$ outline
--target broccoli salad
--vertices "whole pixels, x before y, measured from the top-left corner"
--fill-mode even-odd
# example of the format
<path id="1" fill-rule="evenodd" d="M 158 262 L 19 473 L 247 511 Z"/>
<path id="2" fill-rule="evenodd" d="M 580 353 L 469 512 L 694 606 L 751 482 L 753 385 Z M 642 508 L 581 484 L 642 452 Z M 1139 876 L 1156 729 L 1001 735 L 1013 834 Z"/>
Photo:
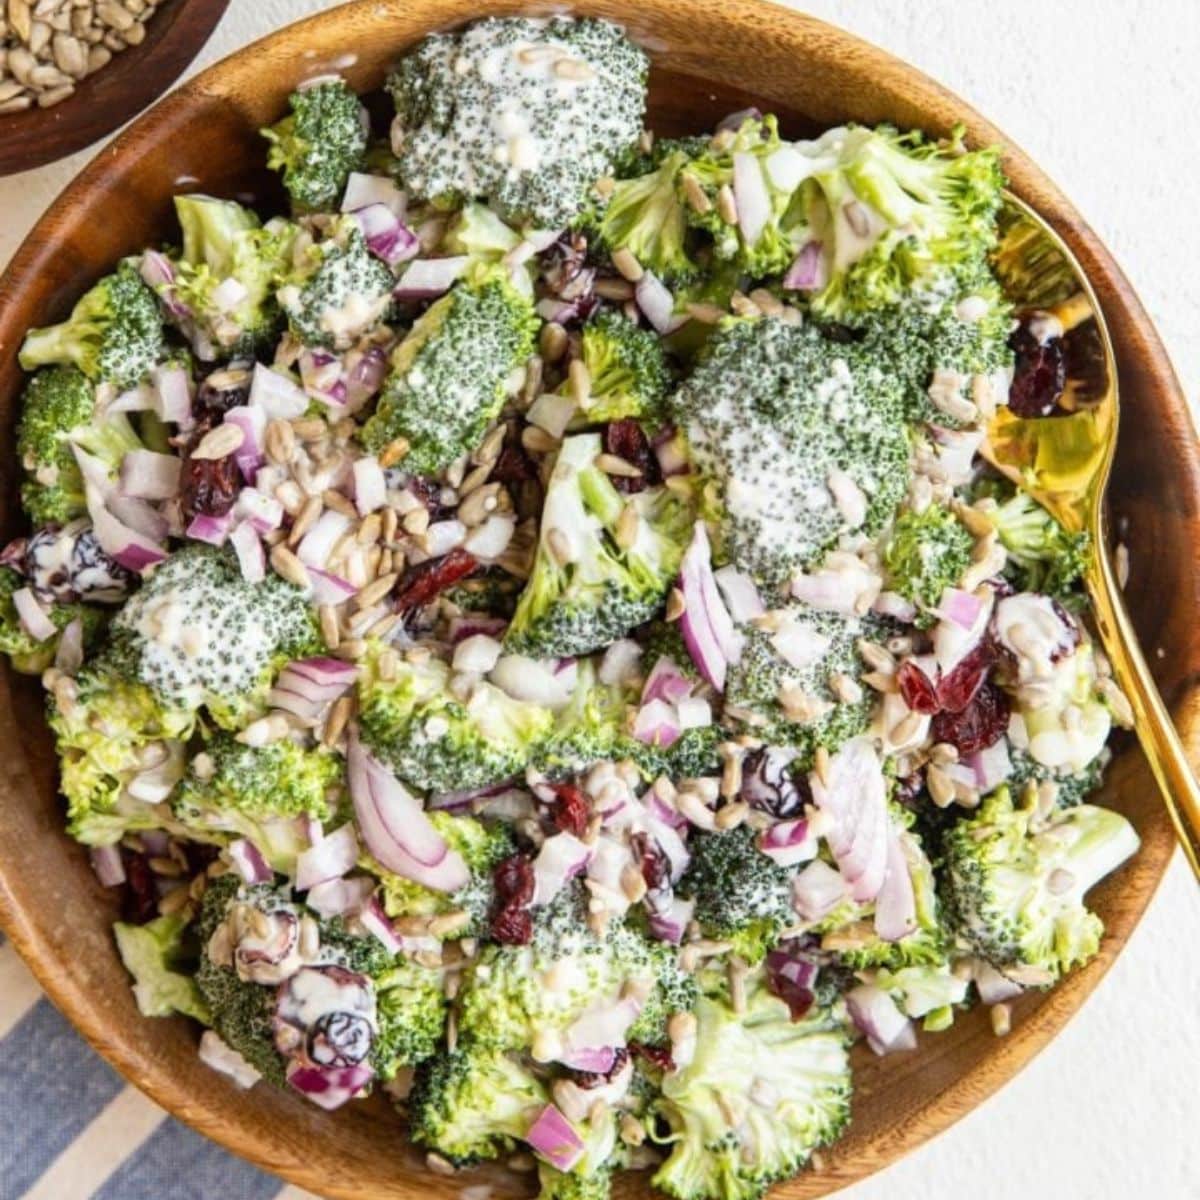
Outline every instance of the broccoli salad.
<path id="1" fill-rule="evenodd" d="M 1003 181 L 997 151 L 878 126 L 789 141 L 774 117 L 749 109 L 691 137 L 658 138 L 644 124 L 648 56 L 611 23 L 556 17 L 485 20 L 413 48 L 387 84 L 395 119 L 380 128 L 343 78 L 324 76 L 300 88 L 263 147 L 289 201 L 273 214 L 221 196 L 176 195 L 177 237 L 118 263 L 57 326 L 30 331 L 19 356 L 29 376 L 17 442 L 30 532 L 0 554 L 0 648 L 46 688 L 69 830 L 125 909 L 114 931 L 142 1013 L 193 1017 L 202 1059 L 240 1084 L 287 1087 L 326 1109 L 381 1092 L 437 1173 L 491 1160 L 536 1174 L 543 1196 L 603 1200 L 617 1171 L 643 1168 L 676 1200 L 749 1200 L 820 1159 L 850 1121 L 853 1073 L 865 1056 L 909 1052 L 980 1003 L 1003 1035 L 1021 992 L 1046 988 L 1096 955 L 1103 931 L 1087 893 L 1138 849 L 1128 820 L 1090 801 L 1129 709 L 1090 628 L 1082 579 L 1092 548 L 985 463 L 992 417 L 1055 419 L 1066 411 L 1064 327 L 1053 311 L 1013 311 L 991 267 Z"/>

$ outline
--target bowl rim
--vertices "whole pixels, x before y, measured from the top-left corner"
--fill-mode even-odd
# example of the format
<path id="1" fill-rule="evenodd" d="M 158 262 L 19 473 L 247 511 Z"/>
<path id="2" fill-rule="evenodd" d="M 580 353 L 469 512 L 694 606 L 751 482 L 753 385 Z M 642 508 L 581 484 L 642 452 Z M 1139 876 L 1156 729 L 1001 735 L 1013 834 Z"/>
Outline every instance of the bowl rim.
<path id="1" fill-rule="evenodd" d="M 728 30 L 769 24 L 772 41 L 797 47 L 811 37 L 836 48 L 848 76 L 866 80 L 875 72 L 890 77 L 892 100 L 900 84 L 916 105 L 952 107 L 976 143 L 1004 145 L 1004 164 L 1013 192 L 1042 212 L 1079 258 L 1093 283 L 1102 278 L 1130 319 L 1125 335 L 1157 360 L 1152 373 L 1171 402 L 1162 411 L 1171 437 L 1185 440 L 1193 477 L 1200 480 L 1200 452 L 1190 409 L 1161 342 L 1133 288 L 1099 239 L 1044 171 L 970 105 L 905 61 L 835 26 L 765 0 L 669 0 L 671 8 Z M 0 279 L 0 336 L 4 330 L 3 301 L 49 265 L 65 214 L 104 188 L 109 160 L 170 129 L 194 102 L 220 97 L 236 100 L 239 81 L 255 58 L 306 36 L 331 33 L 357 11 L 369 9 L 421 14 L 420 28 L 428 32 L 484 15 L 544 14 L 567 7 L 507 0 L 480 8 L 465 0 L 354 0 L 281 28 L 227 56 L 160 100 L 126 129 L 67 185 L 27 236 Z M 364 1193 L 351 1180 L 333 1179 L 292 1155 L 268 1133 L 246 1135 L 241 1125 L 225 1120 L 217 1107 L 198 1105 L 171 1071 L 138 1057 L 135 1037 L 116 1035 L 100 1020 L 80 974 L 71 972 L 49 936 L 49 925 L 21 905 L 0 857 L 0 924 L 49 997 L 108 1062 L 167 1111 L 232 1152 L 293 1183 L 334 1197 L 359 1197 Z M 1012 1078 L 1066 1026 L 1104 976 L 1149 905 L 1168 866 L 1175 844 L 1168 817 L 1159 812 L 1142 833 L 1141 851 L 1124 869 L 1138 879 L 1137 900 L 1125 913 L 1121 936 L 1107 937 L 1095 961 L 1070 976 L 994 1050 L 986 1071 L 961 1073 L 932 1102 L 910 1111 L 902 1134 L 889 1142 L 886 1153 L 836 1163 L 806 1195 L 828 1194 L 878 1171 L 948 1128 Z M 636 0 L 581 0 L 568 6 L 577 15 L 607 16 L 634 25 L 654 24 L 656 3 L 642 8 Z M 1200 764 L 1200 703 L 1188 688 L 1182 688 L 1173 712 L 1194 766 Z"/>

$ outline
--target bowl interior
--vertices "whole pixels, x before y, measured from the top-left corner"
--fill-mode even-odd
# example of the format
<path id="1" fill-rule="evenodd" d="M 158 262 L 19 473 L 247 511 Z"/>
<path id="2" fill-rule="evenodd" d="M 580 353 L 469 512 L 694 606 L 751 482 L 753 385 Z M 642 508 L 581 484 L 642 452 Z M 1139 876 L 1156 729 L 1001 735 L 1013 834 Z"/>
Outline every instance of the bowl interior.
<path id="1" fill-rule="evenodd" d="M 8 854 L 0 866 L 0 917 L 58 1003 L 103 1053 L 170 1110 L 233 1149 L 313 1190 L 339 1196 L 453 1195 L 476 1178 L 449 1180 L 426 1172 L 382 1100 L 326 1115 L 298 1098 L 261 1088 L 242 1094 L 195 1059 L 196 1030 L 186 1021 L 141 1020 L 110 942 L 112 899 L 94 882 L 83 852 L 65 838 L 38 684 L 6 673 L 1 679 L 0 740 L 7 766 L 0 793 Z M 423 33 L 479 15 L 471 0 L 362 0 L 283 31 L 202 75 L 132 127 L 99 165 L 85 172 L 35 230 L 0 284 L 0 462 L 11 464 L 15 401 L 21 385 L 14 354 L 24 328 L 61 317 L 84 288 L 120 257 L 171 235 L 171 194 L 200 189 L 269 204 L 278 187 L 262 170 L 258 128 L 277 117 L 292 86 L 352 53 L 347 75 L 359 89 L 376 89 L 399 52 Z M 939 133 L 964 120 L 975 143 L 1001 140 L 998 131 L 916 71 L 824 24 L 750 0 L 658 0 L 640 4 L 591 0 L 577 9 L 624 21 L 652 53 L 651 122 L 661 134 L 694 131 L 751 102 L 779 113 L 784 130 L 794 136 L 846 120 L 889 120 Z M 1200 654 L 1190 630 L 1199 595 L 1194 522 L 1200 475 L 1186 406 L 1146 317 L 1106 252 L 1049 181 L 1014 148 L 1006 159 L 1014 190 L 1052 220 L 1090 271 L 1117 344 L 1126 421 L 1139 435 L 1123 437 L 1112 488 L 1112 510 L 1132 551 L 1134 616 L 1152 651 L 1150 658 L 1186 737 L 1197 736 L 1193 690 Z M 806 1173 L 780 1191 L 791 1198 L 821 1196 L 886 1164 L 961 1116 L 1019 1069 L 1069 1019 L 1115 957 L 1146 906 L 1171 852 L 1171 834 L 1141 753 L 1129 742 L 1120 746 L 1104 795 L 1131 818 L 1144 840 L 1139 857 L 1092 895 L 1110 930 L 1099 959 L 1052 993 L 1021 999 L 1009 1038 L 996 1039 L 982 1010 L 960 1017 L 950 1033 L 922 1037 L 920 1053 L 878 1060 L 862 1046 L 855 1051 L 855 1116 L 849 1135 L 826 1155 L 821 1173 Z M 7 535 L 19 530 L 14 471 L 6 468 L 0 522 Z M 527 1193 L 528 1181 L 495 1169 L 479 1174 L 501 1194 Z M 630 1176 L 618 1185 L 622 1195 L 644 1194 L 645 1179 Z M 507 0 L 487 7 L 493 13 L 532 10 Z"/>

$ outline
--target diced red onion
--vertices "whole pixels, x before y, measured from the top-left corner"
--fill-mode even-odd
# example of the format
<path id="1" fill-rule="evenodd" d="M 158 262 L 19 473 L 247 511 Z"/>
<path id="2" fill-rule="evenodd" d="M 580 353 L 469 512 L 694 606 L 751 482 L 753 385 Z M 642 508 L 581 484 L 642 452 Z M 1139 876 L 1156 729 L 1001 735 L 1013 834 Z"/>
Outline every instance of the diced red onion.
<path id="1" fill-rule="evenodd" d="M 956 620 L 940 619 L 933 631 L 933 649 L 937 667 L 943 675 L 948 674 L 977 646 L 984 636 L 991 618 L 992 606 L 990 602 L 983 602 L 976 608 L 973 621 L 965 626 Z M 965 615 L 967 607 L 949 594 L 956 589 L 947 589 L 942 598 L 943 603 L 948 602 Z M 935 674 L 927 672 L 932 679 Z"/>
<path id="2" fill-rule="evenodd" d="M 328 705 L 342 696 L 357 678 L 357 669 L 354 664 L 327 657 L 315 657 L 290 663 L 279 675 L 268 697 L 268 703 L 306 720 L 316 720 Z"/>
<path id="3" fill-rule="evenodd" d="M 120 394 L 105 407 L 105 415 L 135 413 L 153 411 L 157 408 L 157 397 L 153 388 L 143 383 Z"/>
<path id="4" fill-rule="evenodd" d="M 308 407 L 309 401 L 304 391 L 290 379 L 258 362 L 254 369 L 249 397 L 249 404 L 262 410 L 268 419 L 293 420 L 303 416 Z"/>
<path id="5" fill-rule="evenodd" d="M 197 514 L 188 525 L 185 535 L 190 539 L 199 541 L 218 547 L 224 545 L 233 523 L 233 516 L 231 512 L 218 517 L 206 514 Z"/>
<path id="6" fill-rule="evenodd" d="M 666 749 L 677 741 L 681 733 L 678 716 L 673 706 L 657 698 L 640 707 L 636 714 L 632 730 L 634 738 L 646 744 Z"/>
<path id="7" fill-rule="evenodd" d="M 560 893 L 567 883 L 585 870 L 591 857 L 591 849 L 578 838 L 568 832 L 560 832 L 544 840 L 533 864 L 535 885 L 532 903 L 536 906 L 546 906 Z"/>
<path id="8" fill-rule="evenodd" d="M 343 213 L 352 213 L 375 204 L 383 204 L 399 219 L 404 220 L 407 204 L 406 196 L 389 177 L 353 172 L 348 177 L 340 208 Z"/>
<path id="9" fill-rule="evenodd" d="M 612 1047 L 596 1047 L 575 1051 L 564 1051 L 559 1060 L 566 1066 L 574 1070 L 592 1074 L 607 1075 L 616 1063 L 616 1050 Z"/>
<path id="10" fill-rule="evenodd" d="M 661 281 L 651 271 L 646 271 L 638 281 L 635 287 L 635 302 L 651 326 L 662 336 L 667 336 L 685 323 L 688 317 L 674 312 L 674 297 Z"/>
<path id="11" fill-rule="evenodd" d="M 511 790 L 515 790 L 511 783 L 503 783 L 484 788 L 465 789 L 447 792 L 428 798 L 427 807 L 431 810 L 449 811 L 461 814 L 470 812 L 481 801 L 502 795 Z"/>
<path id="12" fill-rule="evenodd" d="M 501 556 L 511 543 L 515 528 L 515 519 L 510 515 L 506 514 L 492 513 L 483 524 L 470 531 L 463 544 L 470 553 L 482 561 L 492 561 Z"/>
<path id="13" fill-rule="evenodd" d="M 101 493 L 90 483 L 86 486 L 87 506 L 97 540 L 103 550 L 125 568 L 139 574 L 148 568 L 161 562 L 167 557 L 161 545 L 130 528 L 111 514 L 105 506 Z"/>
<path id="14" fill-rule="evenodd" d="M 606 650 L 598 670 L 599 681 L 606 686 L 617 686 L 623 684 L 636 670 L 642 654 L 641 648 L 634 640 L 625 638 L 611 643 Z"/>
<path id="15" fill-rule="evenodd" d="M 818 849 L 818 840 L 808 821 L 802 818 L 780 822 L 765 829 L 759 836 L 759 849 L 781 866 L 788 867 L 813 859 Z"/>
<path id="16" fill-rule="evenodd" d="M 308 1065 L 294 1059 L 287 1069 L 287 1080 L 290 1085 L 311 1101 L 327 1111 L 332 1111 L 359 1095 L 374 1076 L 373 1068 L 360 1064 L 337 1068 L 325 1068 Z"/>
<path id="17" fill-rule="evenodd" d="M 266 579 L 266 558 L 260 535 L 252 523 L 246 521 L 234 527 L 229 535 L 229 540 L 235 551 L 242 576 L 248 583 L 259 583 Z"/>
<path id="18" fill-rule="evenodd" d="M 708 682 L 719 692 L 723 691 L 728 665 L 740 659 L 742 643 L 731 618 L 722 601 L 712 571 L 710 545 L 703 521 L 697 521 L 692 540 L 681 564 L 680 586 L 685 602 L 685 609 L 680 621 L 682 635 L 695 665 Z"/>
<path id="19" fill-rule="evenodd" d="M 833 819 L 827 840 L 854 899 L 863 902 L 874 899 L 882 887 L 887 867 L 889 818 L 887 808 L 887 789 L 879 759 L 869 737 L 857 737 L 847 742 L 832 756 L 824 779 L 815 772 L 809 776 L 815 804 Z"/>
<path id="20" fill-rule="evenodd" d="M 578 1163 L 584 1153 L 585 1147 L 578 1133 L 562 1113 L 552 1104 L 546 1104 L 527 1133 L 525 1139 L 533 1151 L 559 1171 L 568 1172 Z"/>
<path id="21" fill-rule="evenodd" d="M 736 152 L 733 156 L 733 188 L 736 204 L 739 227 L 746 245 L 752 248 L 757 244 L 770 219 L 771 213 L 771 201 L 758 157 L 750 152 Z"/>
<path id="22" fill-rule="evenodd" d="M 359 844 L 353 823 L 346 823 L 301 854 L 297 857 L 295 888 L 301 892 L 344 875 L 356 865 L 359 853 Z"/>
<path id="23" fill-rule="evenodd" d="M 175 280 L 174 266 L 166 256 L 156 250 L 146 250 L 143 255 L 140 266 L 141 277 L 160 299 L 170 315 L 177 321 L 184 321 L 191 317 L 192 313 L 190 308 L 179 300 L 174 286 Z"/>
<path id="24" fill-rule="evenodd" d="M 356 460 L 353 467 L 355 505 L 359 515 L 364 517 L 385 505 L 387 497 L 386 478 L 377 458 L 373 456 L 365 456 Z"/>
<path id="25" fill-rule="evenodd" d="M 874 919 L 874 930 L 882 940 L 889 942 L 898 941 L 915 931 L 917 924 L 916 902 L 911 876 L 898 829 L 893 825 L 889 832 L 886 871 L 883 883 L 876 899 Z"/>
<path id="26" fill-rule="evenodd" d="M 239 280 L 232 276 L 224 279 L 213 288 L 210 297 L 211 302 L 217 311 L 223 313 L 229 313 L 236 309 L 248 296 L 248 290 Z"/>
<path id="27" fill-rule="evenodd" d="M 80 618 L 73 618 L 62 630 L 55 654 L 55 666 L 66 675 L 74 675 L 84 663 L 83 625 Z"/>
<path id="28" fill-rule="evenodd" d="M 374 881 L 364 875 L 348 879 L 342 878 L 331 879 L 310 889 L 305 898 L 306 905 L 323 917 L 346 916 L 357 913 L 366 903 L 374 888 Z"/>
<path id="29" fill-rule="evenodd" d="M 126 496 L 149 500 L 170 500 L 178 493 L 183 461 L 175 455 L 159 453 L 145 449 L 136 449 L 127 452 L 122 459 L 120 475 L 121 490 Z"/>
<path id="30" fill-rule="evenodd" d="M 586 1010 L 567 1028 L 563 1041 L 563 1052 L 558 1058 L 564 1065 L 579 1070 L 592 1069 L 581 1065 L 580 1061 L 591 1061 L 599 1054 L 607 1053 L 611 1055 L 615 1048 L 625 1047 L 628 1030 L 641 1012 L 642 1004 L 630 997 L 615 1001 L 607 1001 Z"/>
<path id="31" fill-rule="evenodd" d="M 106 503 L 111 514 L 135 531 L 157 543 L 165 539 L 171 526 L 163 513 L 146 501 L 132 497 L 122 495 L 114 490 L 108 495 Z"/>
<path id="32" fill-rule="evenodd" d="M 942 616 L 965 629 L 970 629 L 978 618 L 983 607 L 983 601 L 972 593 L 949 587 L 942 595 L 939 606 L 939 610 Z"/>
<path id="33" fill-rule="evenodd" d="M 533 659 L 520 655 L 503 655 L 489 674 L 490 681 L 512 698 L 557 710 L 566 706 L 571 700 L 576 678 L 571 672 L 557 672 L 553 663 Z"/>
<path id="34" fill-rule="evenodd" d="M 730 564 L 715 571 L 714 576 L 726 606 L 734 622 L 743 624 L 764 613 L 767 609 L 752 578 Z"/>
<path id="35" fill-rule="evenodd" d="M 275 498 L 253 488 L 248 487 L 241 490 L 233 510 L 236 519 L 252 525 L 259 534 L 267 534 L 281 526 L 284 512 L 282 504 Z"/>
<path id="36" fill-rule="evenodd" d="M 231 407 L 226 413 L 222 422 L 241 429 L 243 436 L 242 442 L 232 454 L 247 484 L 253 484 L 259 469 L 265 461 L 263 445 L 268 417 L 263 409 L 252 405 Z"/>
<path id="37" fill-rule="evenodd" d="M 274 872 L 256 846 L 246 838 L 240 838 L 231 843 L 227 848 L 230 859 L 241 878 L 248 884 L 268 883 L 274 879 Z"/>
<path id="38" fill-rule="evenodd" d="M 431 823 L 419 803 L 387 768 L 366 751 L 352 730 L 347 751 L 349 787 L 359 827 L 369 851 L 387 870 L 437 891 L 451 893 L 467 885 L 470 876 L 462 857 L 448 847 Z"/>
<path id="39" fill-rule="evenodd" d="M 712 710 L 708 699 L 702 696 L 690 696 L 682 699 L 675 705 L 675 709 L 679 727 L 683 731 L 696 728 L 706 728 L 712 725 Z"/>
<path id="40" fill-rule="evenodd" d="M 1001 1003 L 1014 998 L 1022 993 L 1024 987 L 1004 975 L 991 964 L 982 959 L 973 959 L 972 964 L 972 978 L 975 983 L 982 1002 L 989 1005 Z"/>
<path id="41" fill-rule="evenodd" d="M 119 846 L 113 845 L 92 847 L 89 851 L 89 859 L 94 872 L 102 886 L 109 888 L 119 886 L 127 881 Z"/>
<path id="42" fill-rule="evenodd" d="M 388 371 L 388 362 L 383 350 L 377 346 L 370 346 L 355 358 L 351 356 L 352 363 L 346 375 L 344 387 L 344 404 L 355 410 L 371 398 L 376 395 L 383 383 Z"/>
<path id="43" fill-rule="evenodd" d="M 394 954 L 399 953 L 404 947 L 403 939 L 391 921 L 377 895 L 372 895 L 362 906 L 358 916 L 359 923 L 387 949 Z"/>
<path id="44" fill-rule="evenodd" d="M 657 939 L 675 945 L 681 944 L 687 927 L 694 915 L 695 900 L 673 897 L 669 905 L 662 909 L 649 913 L 647 922 L 650 934 Z"/>
<path id="45" fill-rule="evenodd" d="M 438 298 L 449 290 L 468 267 L 469 255 L 432 259 L 416 259 L 410 263 L 393 292 L 396 300 L 411 301 Z"/>
<path id="46" fill-rule="evenodd" d="M 317 605 L 327 605 L 337 606 L 356 594 L 358 590 L 352 583 L 332 573 L 310 566 L 308 570 L 312 585 L 312 600 Z"/>
<path id="47" fill-rule="evenodd" d="M 890 591 L 882 591 L 872 605 L 872 611 L 884 616 L 888 616 L 905 624 L 911 624 L 917 617 L 917 608 L 913 603 L 898 593 Z"/>
<path id="48" fill-rule="evenodd" d="M 376 202 L 355 210 L 351 214 L 361 230 L 367 246 L 371 253 L 392 268 L 416 256 L 420 250 L 418 239 L 402 222 L 393 210 L 385 204 Z"/>
<path id="49" fill-rule="evenodd" d="M 991 746 L 970 755 L 963 759 L 961 764 L 971 770 L 974 776 L 973 786 L 985 794 L 993 790 L 1010 777 L 1013 770 L 1006 737 L 1002 738 Z"/>
<path id="50" fill-rule="evenodd" d="M 824 287 L 827 281 L 827 265 L 822 242 L 814 239 L 804 245 L 783 278 L 783 287 L 790 290 L 807 291 L 817 291 Z"/>
<path id="51" fill-rule="evenodd" d="M 676 664 L 668 656 L 663 655 L 658 658 L 645 682 L 641 695 L 642 705 L 657 700 L 664 701 L 668 704 L 674 704 L 691 693 L 692 685 Z"/>
<path id="52" fill-rule="evenodd" d="M 917 1044 L 915 1030 L 910 1020 L 897 1006 L 887 993 L 872 985 L 861 984 L 846 994 L 847 1009 L 856 1027 L 863 1033 L 872 1049 L 877 1055 L 882 1056 L 895 1052 L 915 1049 Z"/>
<path id="53" fill-rule="evenodd" d="M 191 382 L 186 371 L 181 366 L 171 365 L 154 368 L 151 373 L 157 397 L 157 414 L 163 421 L 187 427 L 192 423 L 192 395 Z"/>
<path id="54" fill-rule="evenodd" d="M 337 542 L 350 527 L 351 518 L 333 509 L 326 509 L 300 541 L 296 551 L 297 556 L 307 567 L 324 568 Z"/>
<path id="55" fill-rule="evenodd" d="M 12 592 L 12 600 L 22 626 L 29 635 L 39 642 L 45 641 L 55 636 L 58 630 L 30 588 L 24 587 Z"/>
<path id="56" fill-rule="evenodd" d="M 823 918 L 835 910 L 848 894 L 846 881 L 838 871 L 820 859 L 814 859 L 796 875 L 792 885 L 792 906 L 803 921 L 814 922 Z"/>
<path id="57" fill-rule="evenodd" d="M 481 635 L 499 639 L 507 628 L 508 622 L 503 618 L 480 614 L 470 613 L 463 616 L 453 618 L 449 624 L 447 632 L 448 639 L 451 645 L 457 645 L 469 638 Z"/>

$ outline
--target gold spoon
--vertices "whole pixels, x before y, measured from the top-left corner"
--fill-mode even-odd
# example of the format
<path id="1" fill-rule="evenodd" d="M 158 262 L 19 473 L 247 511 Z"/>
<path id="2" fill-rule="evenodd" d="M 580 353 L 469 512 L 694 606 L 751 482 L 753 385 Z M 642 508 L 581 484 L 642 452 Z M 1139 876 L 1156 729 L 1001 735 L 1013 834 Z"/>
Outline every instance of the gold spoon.
<path id="1" fill-rule="evenodd" d="M 1196 875 L 1200 879 L 1200 790 L 1187 761 L 1184 748 L 1149 672 L 1127 611 L 1109 553 L 1104 500 L 1119 428 L 1118 380 L 1110 336 L 1093 289 L 1072 252 L 1041 217 L 1020 200 L 1006 192 L 993 264 L 1005 291 L 1018 310 L 1037 310 L 1057 319 L 1071 342 L 1066 386 L 1060 403 L 1069 415 L 1021 419 L 1002 406 L 990 424 L 982 452 L 995 467 L 1019 485 L 1068 529 L 1090 533 L 1092 553 L 1085 576 L 1097 631 L 1133 713 L 1135 730 L 1160 788 L 1183 849 Z"/>

